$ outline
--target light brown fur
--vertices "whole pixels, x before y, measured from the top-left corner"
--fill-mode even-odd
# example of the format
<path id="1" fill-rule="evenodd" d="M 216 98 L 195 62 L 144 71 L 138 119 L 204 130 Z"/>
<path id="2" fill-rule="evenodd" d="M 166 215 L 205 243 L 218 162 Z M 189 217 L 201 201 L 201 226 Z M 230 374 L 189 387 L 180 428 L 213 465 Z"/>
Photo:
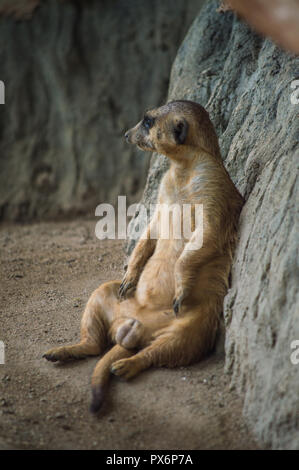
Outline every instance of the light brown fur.
<path id="1" fill-rule="evenodd" d="M 124 280 L 104 283 L 93 293 L 88 302 L 81 322 L 81 342 L 77 345 L 61 347 L 49 351 L 44 355 L 49 361 L 64 360 L 102 354 L 109 343 L 116 343 L 100 360 L 95 369 L 92 379 L 93 400 L 90 411 L 96 412 L 100 407 L 106 391 L 111 369 L 114 374 L 129 379 L 150 366 L 166 366 L 171 367 L 189 364 L 200 359 L 214 347 L 224 297 L 227 291 L 229 275 L 236 238 L 238 220 L 243 200 L 223 166 L 216 134 L 207 112 L 199 104 L 188 101 L 176 101 L 146 113 L 145 118 L 126 134 L 127 140 L 145 150 L 156 151 L 165 155 L 171 160 L 171 165 L 160 185 L 158 203 L 174 204 L 203 204 L 203 244 L 200 249 L 192 250 L 187 249 L 191 239 L 174 239 L 174 216 L 170 220 L 170 239 L 162 239 L 159 212 L 155 212 L 143 238 L 139 240 L 130 258 Z M 194 211 L 192 213 L 192 224 L 195 229 Z M 153 232 L 158 236 L 152 239 Z"/>

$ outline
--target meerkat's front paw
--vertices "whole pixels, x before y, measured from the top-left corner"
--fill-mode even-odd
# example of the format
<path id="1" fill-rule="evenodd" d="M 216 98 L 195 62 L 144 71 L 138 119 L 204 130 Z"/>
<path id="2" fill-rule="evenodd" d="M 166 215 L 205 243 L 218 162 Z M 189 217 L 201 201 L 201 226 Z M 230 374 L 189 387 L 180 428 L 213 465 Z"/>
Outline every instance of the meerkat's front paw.
<path id="1" fill-rule="evenodd" d="M 182 295 L 181 297 L 177 298 L 175 297 L 173 300 L 173 310 L 176 316 L 179 315 L 181 308 L 181 306 L 183 299 Z"/>
<path id="2" fill-rule="evenodd" d="M 179 290 L 181 291 L 176 291 L 175 296 L 172 303 L 172 307 L 175 314 L 178 315 L 181 313 L 182 308 L 182 304 L 186 296 L 185 292 L 182 291 L 184 290 Z"/>
<path id="3" fill-rule="evenodd" d="M 130 291 L 132 293 L 136 288 L 138 280 L 138 278 L 137 274 L 133 274 L 127 271 L 127 272 L 124 277 L 119 288 L 119 298 L 122 299 L 126 298 Z"/>
<path id="4" fill-rule="evenodd" d="M 130 358 L 126 359 L 122 359 L 117 361 L 113 363 L 111 367 L 111 371 L 114 375 L 122 377 L 126 379 L 129 379 L 133 377 L 138 373 L 140 369 L 138 368 L 137 363 L 133 358 Z"/>
<path id="5" fill-rule="evenodd" d="M 185 300 L 187 297 L 188 293 L 186 289 L 180 288 L 181 289 L 176 289 L 175 294 L 175 296 L 173 300 L 173 310 L 175 314 L 175 315 L 179 315 L 182 311 L 183 304 Z"/>

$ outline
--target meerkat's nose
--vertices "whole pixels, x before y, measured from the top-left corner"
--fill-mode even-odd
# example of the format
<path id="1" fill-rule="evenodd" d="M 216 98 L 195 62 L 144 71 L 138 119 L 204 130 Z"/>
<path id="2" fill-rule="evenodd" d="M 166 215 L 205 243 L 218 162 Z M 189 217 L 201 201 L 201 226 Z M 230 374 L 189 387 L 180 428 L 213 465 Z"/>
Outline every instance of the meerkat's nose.
<path id="1" fill-rule="evenodd" d="M 124 136 L 128 144 L 129 142 L 130 144 L 129 135 L 129 131 L 127 131 Z"/>

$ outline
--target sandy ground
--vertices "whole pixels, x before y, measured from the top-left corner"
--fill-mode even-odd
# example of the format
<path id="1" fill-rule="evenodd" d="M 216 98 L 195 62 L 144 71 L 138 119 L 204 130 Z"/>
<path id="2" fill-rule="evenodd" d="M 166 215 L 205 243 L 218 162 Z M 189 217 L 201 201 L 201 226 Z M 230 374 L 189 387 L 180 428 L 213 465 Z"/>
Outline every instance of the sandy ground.
<path id="1" fill-rule="evenodd" d="M 46 223 L 24 226 L 3 226 L 0 230 L 1 281 L 0 304 L 0 338 L 5 344 L 6 360 L 4 365 L 0 365 L 0 448 L 35 449 L 220 449 L 256 449 L 257 445 L 248 431 L 241 415 L 242 402 L 229 387 L 228 377 L 223 374 L 224 357 L 220 354 L 215 354 L 198 364 L 185 368 L 173 369 L 150 369 L 128 383 L 113 377 L 108 398 L 98 418 L 90 415 L 88 409 L 90 398 L 90 377 L 97 360 L 93 358 L 65 365 L 52 364 L 41 358 L 43 352 L 52 347 L 78 340 L 80 319 L 84 305 L 93 289 L 106 280 L 121 278 L 123 261 L 122 241 L 98 241 L 94 235 L 95 221 L 80 221 L 73 222 Z"/>

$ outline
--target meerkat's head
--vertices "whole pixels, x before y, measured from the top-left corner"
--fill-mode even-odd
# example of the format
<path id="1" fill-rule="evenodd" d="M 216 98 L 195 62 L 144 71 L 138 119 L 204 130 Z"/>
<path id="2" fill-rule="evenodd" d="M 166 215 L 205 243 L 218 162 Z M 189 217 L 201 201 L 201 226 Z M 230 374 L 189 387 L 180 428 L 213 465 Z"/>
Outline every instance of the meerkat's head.
<path id="1" fill-rule="evenodd" d="M 216 157 L 221 158 L 216 134 L 207 112 L 202 106 L 195 102 L 182 100 L 171 102 L 161 107 L 146 112 L 143 119 L 133 128 L 127 131 L 125 135 L 127 142 L 135 144 L 141 149 L 147 151 L 154 151 L 163 154 L 172 159 L 178 161 L 187 160 L 201 151 L 208 152 Z"/>

